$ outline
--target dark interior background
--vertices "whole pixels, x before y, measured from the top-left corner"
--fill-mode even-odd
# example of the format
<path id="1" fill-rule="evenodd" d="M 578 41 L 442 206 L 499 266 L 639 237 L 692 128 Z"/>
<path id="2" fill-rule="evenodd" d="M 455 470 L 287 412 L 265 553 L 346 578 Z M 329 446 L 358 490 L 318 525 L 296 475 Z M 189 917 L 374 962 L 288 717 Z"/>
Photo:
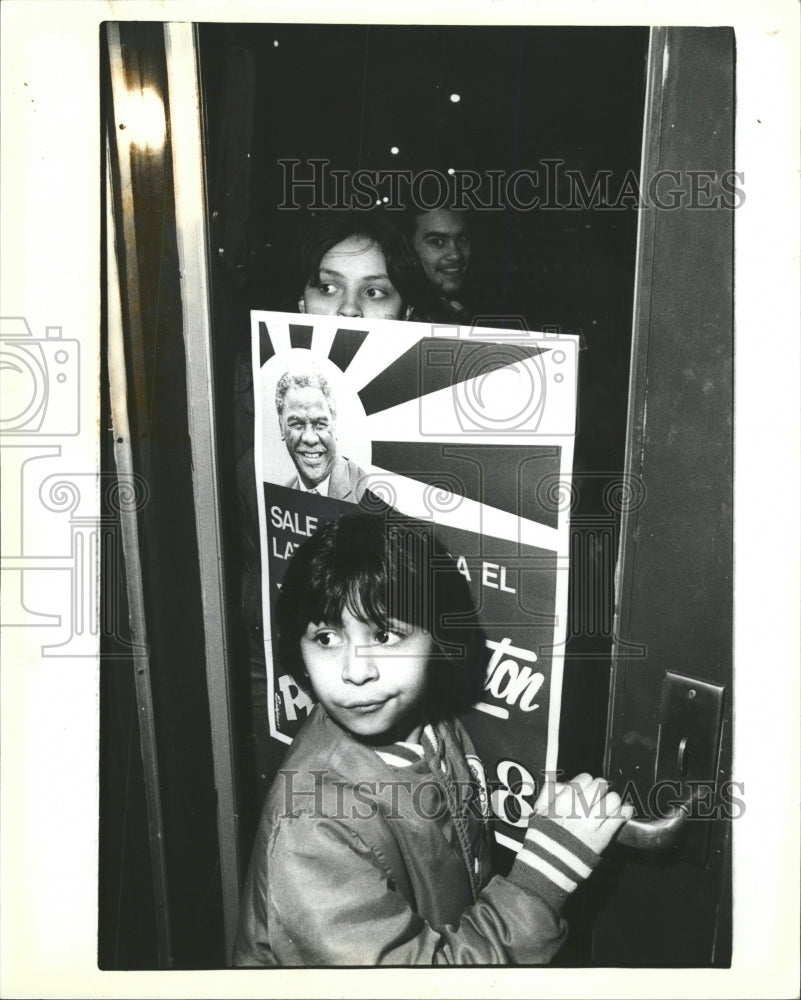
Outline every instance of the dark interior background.
<path id="1" fill-rule="evenodd" d="M 283 198 L 283 170 L 277 160 L 325 158 L 334 170 L 518 170 L 557 158 L 589 180 L 599 171 L 611 171 L 610 189 L 618 191 L 627 172 L 639 168 L 647 29 L 267 25 L 202 25 L 200 31 L 202 76 L 207 118 L 209 186 L 217 258 L 240 294 L 241 307 L 277 308 L 293 296 L 287 253 L 297 228 L 298 212 L 277 209 Z M 635 211 L 492 210 L 477 216 L 474 252 L 486 305 L 505 314 L 522 313 L 532 329 L 554 326 L 591 334 L 594 349 L 617 348 L 630 314 Z"/>

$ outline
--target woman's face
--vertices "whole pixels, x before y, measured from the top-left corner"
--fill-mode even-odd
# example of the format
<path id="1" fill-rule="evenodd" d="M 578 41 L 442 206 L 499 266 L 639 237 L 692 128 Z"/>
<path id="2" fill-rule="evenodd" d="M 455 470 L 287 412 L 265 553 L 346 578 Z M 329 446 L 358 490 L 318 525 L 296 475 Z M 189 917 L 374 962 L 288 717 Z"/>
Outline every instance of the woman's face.
<path id="1" fill-rule="evenodd" d="M 400 295 L 388 277 L 384 254 L 378 245 L 368 237 L 354 234 L 332 247 L 322 258 L 319 269 L 319 283 L 306 285 L 298 304 L 300 312 L 322 315 L 337 315 L 354 318 L 373 318 L 396 319 L 406 318 L 408 314 Z"/>

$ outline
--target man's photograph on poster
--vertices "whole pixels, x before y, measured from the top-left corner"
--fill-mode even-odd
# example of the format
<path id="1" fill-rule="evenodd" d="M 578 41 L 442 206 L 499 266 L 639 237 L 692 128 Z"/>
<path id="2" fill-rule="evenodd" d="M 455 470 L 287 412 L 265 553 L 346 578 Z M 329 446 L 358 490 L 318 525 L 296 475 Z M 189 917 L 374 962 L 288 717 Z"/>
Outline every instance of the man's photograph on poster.
<path id="1" fill-rule="evenodd" d="M 132 538 L 108 582 L 130 623 L 102 640 L 116 667 L 102 676 L 98 963 L 102 969 L 464 965 L 727 968 L 731 960 L 731 822 L 744 811 L 743 789 L 732 781 L 732 229 L 746 192 L 734 158 L 734 30 L 718 28 L 113 22 L 101 26 L 107 348 L 102 404 L 112 433 L 102 444 L 105 470 L 147 480 L 147 503 L 112 513 Z"/>
<path id="2" fill-rule="evenodd" d="M 345 410 L 346 402 L 320 370 L 306 363 L 297 362 L 281 372 L 274 384 L 264 373 L 261 377 L 261 394 L 263 411 L 262 436 L 262 459 L 265 478 L 272 482 L 281 483 L 286 487 L 342 500 L 360 501 L 365 489 L 364 471 L 349 455 L 362 453 L 365 447 L 355 442 L 348 444 L 347 426 L 353 422 Z M 293 472 L 286 476 L 287 456 L 294 466 Z M 277 433 L 285 448 L 283 453 L 275 439 Z"/>

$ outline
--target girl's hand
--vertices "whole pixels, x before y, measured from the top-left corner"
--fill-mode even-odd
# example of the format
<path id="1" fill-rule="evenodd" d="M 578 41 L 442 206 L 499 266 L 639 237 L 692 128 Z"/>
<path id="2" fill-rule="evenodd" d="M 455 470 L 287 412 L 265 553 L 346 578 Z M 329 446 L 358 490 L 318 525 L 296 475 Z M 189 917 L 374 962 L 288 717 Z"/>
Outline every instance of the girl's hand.
<path id="1" fill-rule="evenodd" d="M 622 803 L 618 793 L 608 790 L 608 782 L 602 778 L 594 778 L 585 772 L 565 783 L 546 781 L 534 805 L 535 813 L 546 816 L 564 828 L 588 847 L 599 854 L 606 848 L 618 831 L 634 814 L 634 806 Z"/>

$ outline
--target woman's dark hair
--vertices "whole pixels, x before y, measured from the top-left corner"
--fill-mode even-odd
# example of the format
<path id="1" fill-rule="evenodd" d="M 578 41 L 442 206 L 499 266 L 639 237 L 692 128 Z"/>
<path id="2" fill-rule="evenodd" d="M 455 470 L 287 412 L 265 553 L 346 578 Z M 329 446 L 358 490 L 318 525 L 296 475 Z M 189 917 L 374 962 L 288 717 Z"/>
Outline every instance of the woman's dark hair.
<path id="1" fill-rule="evenodd" d="M 412 319 L 429 320 L 438 305 L 419 261 L 402 233 L 380 208 L 367 211 L 326 211 L 310 215 L 301 226 L 298 236 L 298 269 L 297 282 L 300 296 L 307 285 L 317 285 L 320 281 L 319 269 L 323 257 L 335 246 L 352 236 L 364 236 L 379 246 L 385 258 L 388 277 L 400 295 L 404 305 L 412 309 Z"/>
<path id="2" fill-rule="evenodd" d="M 355 511 L 325 525 L 296 550 L 287 566 L 276 607 L 279 658 L 282 668 L 288 670 L 302 687 L 308 690 L 308 680 L 300 651 L 300 640 L 310 623 L 341 624 L 344 608 L 361 621 L 383 626 L 395 619 L 431 632 L 434 648 L 429 684 L 429 713 L 433 718 L 449 716 L 464 710 L 481 698 L 486 665 L 486 645 L 467 582 L 429 525 L 406 518 L 394 511 L 383 516 Z"/>

